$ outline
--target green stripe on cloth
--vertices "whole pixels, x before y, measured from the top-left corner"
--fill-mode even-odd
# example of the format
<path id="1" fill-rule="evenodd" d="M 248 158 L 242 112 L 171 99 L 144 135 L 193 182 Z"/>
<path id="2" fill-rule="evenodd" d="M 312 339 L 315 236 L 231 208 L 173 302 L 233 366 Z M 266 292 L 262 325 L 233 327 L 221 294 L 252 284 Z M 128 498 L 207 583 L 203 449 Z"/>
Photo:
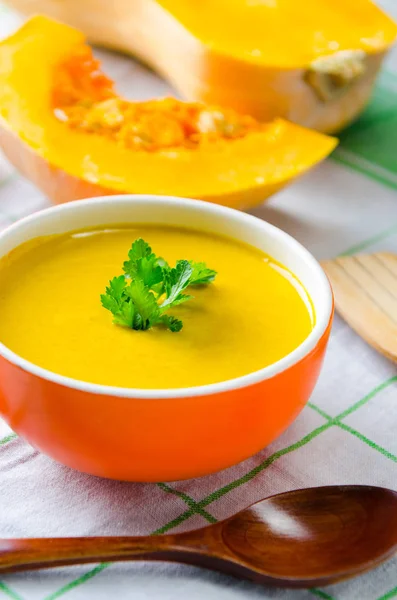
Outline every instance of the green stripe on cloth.
<path id="1" fill-rule="evenodd" d="M 23 600 L 21 596 L 9 588 L 4 582 L 0 582 L 0 592 L 1 592 L 8 598 L 12 600 Z"/>
<path id="2" fill-rule="evenodd" d="M 397 223 L 391 227 L 384 230 L 375 235 L 360 242 L 350 247 L 339 255 L 342 256 L 347 256 L 355 254 L 362 251 L 375 244 L 386 239 L 391 236 L 397 234 Z"/>
<path id="3" fill-rule="evenodd" d="M 309 401 L 306 405 L 314 410 L 323 417 L 329 421 L 336 423 L 347 416 L 354 412 L 359 408 L 367 403 L 372 399 L 379 393 L 397 381 L 397 375 L 389 378 L 383 382 L 374 387 L 370 392 L 361 399 L 355 403 L 350 407 L 335 417 L 334 418 L 329 415 L 322 409 L 313 403 Z"/>
<path id="4" fill-rule="evenodd" d="M 181 514 L 176 518 L 155 530 L 151 535 L 160 535 L 165 533 L 179 525 L 195 514 L 195 510 L 190 509 L 185 512 Z"/>
<path id="5" fill-rule="evenodd" d="M 389 600 L 396 597 L 397 595 L 397 587 L 396 587 L 391 590 L 377 599 L 378 600 Z"/>
<path id="6" fill-rule="evenodd" d="M 330 421 L 332 420 L 332 417 L 329 415 L 319 407 L 316 405 L 308 401 L 307 406 L 314 410 L 320 415 L 327 420 Z"/>
<path id="7" fill-rule="evenodd" d="M 331 157 L 334 161 L 359 172 L 372 178 L 372 179 L 393 189 L 397 189 L 397 175 L 391 171 L 389 171 L 381 166 L 366 159 L 350 151 L 339 147 Z"/>
<path id="8" fill-rule="evenodd" d="M 349 408 L 333 418 L 312 403 L 308 403 L 308 406 L 315 410 L 322 416 L 327 419 L 327 423 L 319 427 L 294 444 L 275 453 L 266 459 L 259 465 L 240 478 L 234 481 L 214 492 L 199 502 L 199 506 L 204 507 L 239 486 L 250 480 L 280 457 L 305 445 L 324 431 L 333 425 L 340 426 L 340 420 L 352 413 L 372 399 L 380 392 L 392 384 L 397 381 L 397 376 L 394 376 L 381 383 L 365 396 Z M 394 460 L 394 456 L 382 449 L 385 454 L 390 454 L 390 458 Z M 373 449 L 379 449 L 377 445 L 371 442 Z M 362 441 L 368 440 L 364 435 Z"/>
<path id="9" fill-rule="evenodd" d="M 80 577 L 67 584 L 55 592 L 44 598 L 44 600 L 55 600 L 66 593 L 81 585 L 92 578 L 99 573 L 109 566 L 109 563 L 102 563 L 98 565 L 93 569 L 87 572 Z"/>
<path id="10" fill-rule="evenodd" d="M 365 396 L 360 400 L 354 404 L 349 408 L 338 415 L 338 420 L 344 419 L 344 418 L 352 413 L 365 404 L 377 395 L 377 394 L 385 389 L 395 382 L 397 382 L 397 375 L 389 378 L 377 386 Z"/>
<path id="11" fill-rule="evenodd" d="M 396 75 L 390 72 L 384 72 L 379 78 L 370 103 L 359 119 L 339 135 L 340 144 L 331 156 L 337 162 L 360 172 L 387 186 L 397 189 L 397 163 L 395 151 L 395 140 L 397 136 L 397 80 Z"/>
<path id="12" fill-rule="evenodd" d="M 393 462 L 397 462 L 397 457 L 384 448 L 380 446 L 365 436 L 355 429 L 343 423 L 336 423 L 337 426 L 346 431 L 350 433 L 365 443 L 373 449 L 379 452 L 389 459 L 393 461 Z"/>
<path id="13" fill-rule="evenodd" d="M 324 600 L 334 600 L 334 598 L 330 595 L 326 593 L 321 590 L 316 588 L 313 588 L 309 590 L 312 594 L 319 598 L 321 598 Z"/>
<path id="14" fill-rule="evenodd" d="M 364 405 L 377 395 L 380 392 L 388 387 L 393 383 L 397 381 L 397 376 L 393 376 L 377 386 L 364 397 L 349 408 L 333 418 L 319 407 L 311 402 L 307 403 L 309 407 L 314 410 L 324 418 L 327 419 L 330 424 L 337 426 L 361 440 L 373 449 L 379 452 L 392 461 L 397 463 L 397 456 L 396 456 L 387 450 L 365 436 L 354 428 L 342 422 L 343 419 Z"/>
<path id="15" fill-rule="evenodd" d="M 297 442 L 283 449 L 276 452 L 267 458 L 260 464 L 241 477 L 210 494 L 197 504 L 202 507 L 207 506 L 231 491 L 251 480 L 281 457 L 290 453 L 304 446 L 332 425 L 331 421 L 320 426 Z"/>
<path id="16" fill-rule="evenodd" d="M 193 511 L 200 515 L 204 518 L 210 523 L 216 523 L 218 520 L 209 513 L 203 509 L 199 507 L 197 502 L 192 498 L 186 494 L 175 489 L 165 483 L 157 483 L 158 487 L 167 493 L 172 494 L 182 499 L 191 509 Z"/>
<path id="17" fill-rule="evenodd" d="M 16 438 L 17 438 L 17 435 L 15 433 L 11 433 L 4 437 L 5 438 L 0 439 L 0 446 L 3 445 L 4 445 Z"/>

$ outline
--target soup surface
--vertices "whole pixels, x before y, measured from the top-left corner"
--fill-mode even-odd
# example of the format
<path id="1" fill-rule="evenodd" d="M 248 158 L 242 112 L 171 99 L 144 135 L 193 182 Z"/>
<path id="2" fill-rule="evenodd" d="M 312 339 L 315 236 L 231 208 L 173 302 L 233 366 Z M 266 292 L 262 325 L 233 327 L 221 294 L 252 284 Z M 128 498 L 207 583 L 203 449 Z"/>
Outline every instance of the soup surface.
<path id="1" fill-rule="evenodd" d="M 83 231 L 37 239 L 24 244 L 12 252 L 0 262 L 0 341 L 17 354 L 42 367 L 65 376 L 99 384 L 136 388 L 172 388 L 198 386 L 235 378 L 260 369 L 280 359 L 300 345 L 312 330 L 314 317 L 309 298 L 302 285 L 288 270 L 260 251 L 231 239 L 195 231 L 157 226 L 139 225 L 134 227 Z M 101 306 L 100 297 L 111 278 L 122 273 L 122 266 L 133 241 L 142 237 L 151 245 L 154 252 L 173 264 L 179 259 L 202 261 L 219 273 L 214 282 L 206 286 L 188 288 L 194 299 L 172 309 L 172 314 L 183 321 L 183 329 L 176 334 L 158 326 L 143 332 L 112 324 L 112 315 Z"/>

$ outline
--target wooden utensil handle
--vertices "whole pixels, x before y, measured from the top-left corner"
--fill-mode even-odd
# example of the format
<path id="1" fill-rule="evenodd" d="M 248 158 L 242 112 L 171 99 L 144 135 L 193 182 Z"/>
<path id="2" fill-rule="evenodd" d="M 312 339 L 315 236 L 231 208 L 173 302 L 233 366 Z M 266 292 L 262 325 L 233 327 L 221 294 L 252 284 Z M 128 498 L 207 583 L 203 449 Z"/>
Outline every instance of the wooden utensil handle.
<path id="1" fill-rule="evenodd" d="M 0 573 L 81 564 L 93 562 L 109 562 L 129 560 L 180 560 L 184 562 L 183 557 L 194 552 L 194 547 L 190 548 L 185 545 L 181 546 L 181 536 L 161 536 L 151 537 L 103 537 L 81 538 L 48 538 L 26 539 L 0 539 Z"/>

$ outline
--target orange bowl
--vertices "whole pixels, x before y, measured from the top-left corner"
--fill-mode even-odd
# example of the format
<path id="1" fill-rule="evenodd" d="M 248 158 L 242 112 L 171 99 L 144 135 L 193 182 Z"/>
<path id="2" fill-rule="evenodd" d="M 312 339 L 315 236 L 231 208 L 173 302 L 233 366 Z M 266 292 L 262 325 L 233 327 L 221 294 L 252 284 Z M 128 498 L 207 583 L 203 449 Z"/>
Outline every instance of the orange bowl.
<path id="1" fill-rule="evenodd" d="M 81 471 L 108 478 L 132 481 L 168 481 L 202 476 L 228 467 L 249 457 L 270 443 L 286 429 L 305 405 L 317 380 L 329 336 L 333 312 L 333 298 L 329 283 L 321 267 L 306 249 L 284 232 L 252 216 L 214 204 L 186 199 L 150 196 L 114 196 L 80 201 L 51 208 L 23 219 L 0 233 L 0 258 L 24 242 L 39 236 L 66 232 L 80 228 L 125 223 L 171 224 L 226 235 L 251 245 L 269 254 L 297 275 L 309 293 L 315 309 L 316 323 L 311 333 L 297 349 L 276 363 L 248 375 L 219 383 L 197 387 L 157 390 L 120 388 L 93 384 L 68 378 L 34 365 L 0 344 L 0 414 L 14 430 L 40 451 L 60 462 Z"/>

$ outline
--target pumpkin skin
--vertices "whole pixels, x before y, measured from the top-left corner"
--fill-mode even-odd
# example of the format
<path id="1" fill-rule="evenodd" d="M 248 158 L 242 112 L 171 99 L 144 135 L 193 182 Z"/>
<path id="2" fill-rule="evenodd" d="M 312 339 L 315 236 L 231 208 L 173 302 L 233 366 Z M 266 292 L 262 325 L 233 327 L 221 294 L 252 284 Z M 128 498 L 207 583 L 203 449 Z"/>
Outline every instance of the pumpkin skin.
<path id="1" fill-rule="evenodd" d="M 397 35 L 397 25 L 369 0 L 333 0 L 332 11 L 327 0 L 307 0 L 303 4 L 293 0 L 284 0 L 278 4 L 273 0 L 232 0 L 204 0 L 199 4 L 194 0 L 71 0 L 64 2 L 49 0 L 7 0 L 10 5 L 28 15 L 43 13 L 61 20 L 82 30 L 92 42 L 135 55 L 155 69 L 189 100 L 231 107 L 241 113 L 251 115 L 262 121 L 280 117 L 326 133 L 336 132 L 355 119 L 367 103 L 376 77 L 384 57 Z M 262 38 L 272 35 L 274 47 L 258 57 L 259 50 L 248 51 L 250 36 L 260 40 L 260 26 L 264 28 Z M 306 27 L 304 36 L 311 38 L 320 47 L 309 56 L 302 52 L 293 34 L 302 26 Z M 266 29 L 266 21 L 273 18 L 277 10 L 281 14 L 275 27 Z M 332 41 L 321 41 L 322 31 L 327 27 Z M 247 45 L 238 42 L 235 49 L 232 41 L 242 37 Z M 276 55 L 281 52 L 290 58 L 279 60 Z M 312 31 L 307 22 L 314 23 Z M 334 21 L 333 28 L 327 24 Z"/>
<path id="2" fill-rule="evenodd" d="M 155 152 L 133 151 L 99 135 L 72 129 L 55 117 L 51 102 L 54 73 L 61 63 L 85 41 L 84 35 L 76 29 L 41 16 L 33 18 L 11 37 L 0 43 L 0 144 L 9 160 L 50 198 L 57 203 L 93 196 L 126 193 L 148 193 L 198 198 L 244 209 L 261 201 L 326 156 L 336 146 L 336 140 L 279 119 L 268 125 L 264 131 L 252 132 L 245 137 L 196 149 L 178 148 Z"/>

